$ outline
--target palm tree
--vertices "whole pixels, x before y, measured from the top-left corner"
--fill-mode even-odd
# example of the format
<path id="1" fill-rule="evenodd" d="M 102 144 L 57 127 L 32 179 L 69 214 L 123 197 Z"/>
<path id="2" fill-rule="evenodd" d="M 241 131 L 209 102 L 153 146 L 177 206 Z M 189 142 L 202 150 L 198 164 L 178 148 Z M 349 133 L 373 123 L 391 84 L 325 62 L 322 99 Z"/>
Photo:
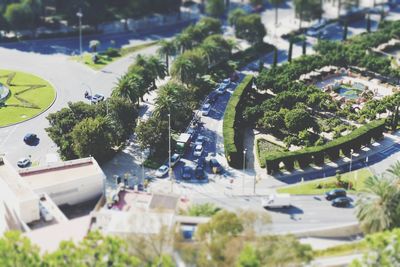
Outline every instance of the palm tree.
<path id="1" fill-rule="evenodd" d="M 146 75 L 145 81 L 149 81 L 147 88 L 152 89 L 156 89 L 156 80 L 157 78 L 164 79 L 166 75 L 166 66 L 161 61 L 158 57 L 154 56 L 145 57 L 141 55 L 136 56 L 135 64 L 129 69 L 132 73 L 135 69 L 139 74 L 141 71 L 142 77 Z"/>
<path id="2" fill-rule="evenodd" d="M 396 224 L 398 212 L 396 211 L 399 198 L 399 189 L 394 185 L 394 181 L 392 178 L 373 176 L 366 179 L 364 188 L 356 202 L 356 215 L 360 223 L 362 229 L 367 233 L 373 233 L 393 228 Z"/>
<path id="3" fill-rule="evenodd" d="M 137 75 L 131 74 L 126 74 L 121 77 L 118 80 L 117 84 L 112 93 L 113 96 L 116 96 L 128 99 L 133 103 L 137 103 L 139 106 L 139 100 L 142 98 L 145 93 L 143 90 L 143 79 Z"/>
<path id="4" fill-rule="evenodd" d="M 177 78 L 183 83 L 188 84 L 192 81 L 193 71 L 195 67 L 192 61 L 188 58 L 181 55 L 175 60 L 173 66 L 172 64 L 171 75 Z"/>
<path id="5" fill-rule="evenodd" d="M 278 22 L 278 6 L 283 3 L 283 0 L 269 0 L 270 4 L 274 5 L 275 9 L 275 27 L 277 26 Z"/>
<path id="6" fill-rule="evenodd" d="M 169 41 L 163 40 L 160 43 L 160 47 L 157 52 L 161 56 L 165 56 L 165 62 L 167 74 L 169 75 L 169 57 L 175 54 L 176 52 L 176 47 L 174 42 L 173 41 Z"/>

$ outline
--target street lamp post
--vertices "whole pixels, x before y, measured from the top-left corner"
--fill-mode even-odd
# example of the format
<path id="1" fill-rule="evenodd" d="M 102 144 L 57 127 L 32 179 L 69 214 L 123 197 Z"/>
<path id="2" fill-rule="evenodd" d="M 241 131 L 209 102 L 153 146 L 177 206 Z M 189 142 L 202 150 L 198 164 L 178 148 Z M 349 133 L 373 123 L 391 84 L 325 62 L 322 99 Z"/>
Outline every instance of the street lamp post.
<path id="1" fill-rule="evenodd" d="M 76 14 L 79 19 L 79 38 L 80 52 L 80 56 L 82 59 L 82 20 L 83 14 L 80 8 L 79 10 Z"/>
<path id="2" fill-rule="evenodd" d="M 253 193 L 255 196 L 256 192 L 256 175 L 254 175 L 254 182 Z"/>
<path id="3" fill-rule="evenodd" d="M 171 181 L 171 194 L 173 191 L 173 179 L 172 175 L 171 158 L 171 115 L 169 112 L 168 117 L 168 147 L 169 145 L 168 154 L 168 161 L 169 173 L 169 177 Z"/>
<path id="4" fill-rule="evenodd" d="M 142 161 L 142 175 L 141 184 L 143 184 L 145 179 L 145 175 L 144 164 L 145 161 L 144 156 L 144 152 L 142 149 L 141 153 Z"/>
<path id="5" fill-rule="evenodd" d="M 244 149 L 243 152 L 243 173 L 242 188 L 242 193 L 244 194 L 245 177 L 245 173 L 246 155 L 247 149 Z"/>
<path id="6" fill-rule="evenodd" d="M 352 148 L 350 151 L 350 160 L 351 158 L 350 165 L 350 173 L 352 169 L 352 158 L 354 150 Z"/>

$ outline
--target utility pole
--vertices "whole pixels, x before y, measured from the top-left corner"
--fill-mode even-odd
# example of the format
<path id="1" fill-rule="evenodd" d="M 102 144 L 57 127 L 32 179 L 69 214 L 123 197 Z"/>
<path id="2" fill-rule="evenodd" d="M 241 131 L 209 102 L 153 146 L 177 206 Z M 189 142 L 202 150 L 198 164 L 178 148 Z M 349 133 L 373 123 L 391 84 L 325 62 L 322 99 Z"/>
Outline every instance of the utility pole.
<path id="1" fill-rule="evenodd" d="M 244 194 L 245 177 L 245 169 L 246 159 L 246 155 L 247 149 L 244 149 L 243 152 L 243 173 L 242 188 L 242 193 Z"/>
<path id="2" fill-rule="evenodd" d="M 172 175 L 171 158 L 171 115 L 169 112 L 168 117 L 168 143 L 169 147 L 168 152 L 168 162 L 169 172 L 169 176 L 171 183 L 171 193 L 173 193 L 173 179 Z"/>
<path id="3" fill-rule="evenodd" d="M 80 52 L 80 56 L 82 60 L 82 20 L 83 14 L 80 8 L 79 10 L 76 14 L 79 19 L 79 38 Z"/>

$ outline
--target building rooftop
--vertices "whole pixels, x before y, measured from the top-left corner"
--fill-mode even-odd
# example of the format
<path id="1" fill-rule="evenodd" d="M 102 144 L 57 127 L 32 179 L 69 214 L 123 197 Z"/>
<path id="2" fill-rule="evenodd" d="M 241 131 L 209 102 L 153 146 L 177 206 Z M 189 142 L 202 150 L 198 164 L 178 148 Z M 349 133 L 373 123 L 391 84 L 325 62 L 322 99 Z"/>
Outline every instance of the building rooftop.
<path id="1" fill-rule="evenodd" d="M 3 164 L 0 164 L 0 178 L 8 187 L 13 193 L 18 200 L 21 201 L 32 199 L 36 199 L 38 198 L 31 188 L 27 185 L 14 168 L 5 158 L 2 158 L 2 160 Z"/>
<path id="2" fill-rule="evenodd" d="M 97 175 L 102 172 L 96 161 L 92 160 L 92 158 L 84 158 L 65 162 L 53 163 L 46 166 L 34 167 L 27 168 L 19 171 L 19 173 L 29 185 L 33 190 L 45 187 L 50 187 L 57 184 L 64 183 L 92 176 Z"/>

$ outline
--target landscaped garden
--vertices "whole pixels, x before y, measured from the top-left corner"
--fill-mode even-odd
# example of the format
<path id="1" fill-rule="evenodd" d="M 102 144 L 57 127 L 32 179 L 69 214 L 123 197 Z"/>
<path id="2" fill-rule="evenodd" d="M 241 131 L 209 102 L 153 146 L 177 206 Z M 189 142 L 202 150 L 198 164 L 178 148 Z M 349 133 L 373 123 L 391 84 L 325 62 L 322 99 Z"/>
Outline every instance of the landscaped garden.
<path id="1" fill-rule="evenodd" d="M 4 95 L 0 99 L 0 127 L 10 125 L 27 120 L 42 113 L 52 105 L 56 96 L 56 91 L 48 82 L 34 75 L 21 72 L 6 70 L 0 70 L 0 95 Z"/>
<path id="2" fill-rule="evenodd" d="M 334 161 L 344 156 L 350 157 L 350 150 L 358 151 L 362 147 L 380 139 L 386 127 L 395 129 L 398 123 L 400 99 L 396 82 L 400 76 L 398 71 L 390 67 L 390 60 L 371 53 L 366 53 L 367 49 L 390 38 L 397 33 L 396 28 L 400 26 L 400 22 L 384 22 L 377 32 L 354 37 L 343 43 L 337 42 L 319 41 L 315 48 L 317 55 L 303 56 L 290 62 L 261 71 L 256 81 L 257 89 L 249 88 L 240 95 L 234 106 L 230 108 L 228 103 L 227 113 L 231 108 L 235 110 L 235 120 L 230 123 L 233 134 L 224 134 L 226 140 L 233 140 L 233 145 L 225 146 L 226 156 L 231 166 L 240 167 L 243 153 L 242 141 L 236 137 L 243 136 L 245 127 L 256 129 L 262 134 L 268 135 L 286 145 L 286 150 L 272 151 L 268 146 L 264 149 L 257 148 L 262 167 L 266 166 L 268 173 L 275 173 L 283 170 L 290 171 L 297 168 L 304 169 L 311 165 L 321 166 L 327 161 Z M 235 151 L 229 148 L 236 147 Z"/>
<path id="3" fill-rule="evenodd" d="M 72 59 L 82 63 L 96 70 L 100 70 L 109 64 L 129 54 L 137 52 L 147 48 L 158 44 L 157 40 L 152 42 L 150 42 L 138 45 L 125 47 L 119 49 L 113 48 L 108 48 L 107 50 L 97 53 L 85 53 L 81 56 L 73 56 Z"/>

